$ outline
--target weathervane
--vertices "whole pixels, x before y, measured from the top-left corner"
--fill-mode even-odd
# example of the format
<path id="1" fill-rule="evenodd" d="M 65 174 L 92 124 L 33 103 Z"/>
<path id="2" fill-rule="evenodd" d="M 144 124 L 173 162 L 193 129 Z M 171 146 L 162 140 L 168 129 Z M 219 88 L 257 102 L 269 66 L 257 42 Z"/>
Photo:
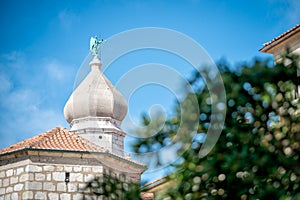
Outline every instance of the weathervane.
<path id="1" fill-rule="evenodd" d="M 90 51 L 92 55 L 98 57 L 100 45 L 105 41 L 103 39 L 99 40 L 97 36 L 93 37 L 91 37 L 90 42 Z"/>

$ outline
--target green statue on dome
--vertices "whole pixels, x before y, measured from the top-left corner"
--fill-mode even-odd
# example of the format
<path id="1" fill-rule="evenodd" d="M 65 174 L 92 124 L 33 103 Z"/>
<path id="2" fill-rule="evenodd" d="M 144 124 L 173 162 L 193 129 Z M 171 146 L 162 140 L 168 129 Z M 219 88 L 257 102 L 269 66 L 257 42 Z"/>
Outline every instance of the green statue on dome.
<path id="1" fill-rule="evenodd" d="M 91 37 L 90 42 L 90 51 L 93 56 L 97 56 L 98 57 L 100 45 L 105 41 L 103 39 L 99 40 L 97 36 L 94 37 Z"/>

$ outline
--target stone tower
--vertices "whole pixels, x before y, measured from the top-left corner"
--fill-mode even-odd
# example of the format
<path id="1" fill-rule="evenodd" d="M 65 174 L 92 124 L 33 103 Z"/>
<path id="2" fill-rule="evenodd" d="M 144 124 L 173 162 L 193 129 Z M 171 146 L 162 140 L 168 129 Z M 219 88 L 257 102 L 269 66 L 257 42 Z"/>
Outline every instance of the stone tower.
<path id="1" fill-rule="evenodd" d="M 65 106 L 64 112 L 66 120 L 71 124 L 71 131 L 61 127 L 56 127 L 48 131 L 19 142 L 8 147 L 0 150 L 0 199 L 6 199 L 11 200 L 20 199 L 24 200 L 35 199 L 68 200 L 76 200 L 89 198 L 103 199 L 102 196 L 97 197 L 86 188 L 87 183 L 95 178 L 111 174 L 115 177 L 126 182 L 140 183 L 141 174 L 147 167 L 143 164 L 135 161 L 123 156 L 124 148 L 123 142 L 125 134 L 120 128 L 121 123 L 125 116 L 127 111 L 127 104 L 123 97 L 103 74 L 100 69 L 101 63 L 96 53 L 93 59 L 90 63 L 91 71 L 87 76 L 71 95 Z"/>
<path id="2" fill-rule="evenodd" d="M 127 104 L 124 98 L 121 94 L 104 75 L 100 68 L 102 64 L 97 55 L 94 55 L 93 59 L 90 63 L 91 70 L 87 76 L 74 91 L 67 102 L 64 109 L 64 115 L 71 127 L 71 131 L 75 132 L 84 138 L 100 146 L 105 148 L 111 152 L 121 156 L 124 154 L 124 141 L 125 133 L 120 128 L 121 123 L 127 112 Z"/>

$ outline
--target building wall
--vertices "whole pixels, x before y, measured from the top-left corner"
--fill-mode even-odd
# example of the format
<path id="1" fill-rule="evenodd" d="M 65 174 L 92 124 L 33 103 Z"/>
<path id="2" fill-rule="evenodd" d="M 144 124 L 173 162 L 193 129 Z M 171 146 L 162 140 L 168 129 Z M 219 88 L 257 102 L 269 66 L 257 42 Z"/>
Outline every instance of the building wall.
<path id="1" fill-rule="evenodd" d="M 99 146 L 104 148 L 111 152 L 120 156 L 124 156 L 124 140 L 125 134 L 119 127 L 121 122 L 109 117 L 88 117 L 84 118 L 77 119 L 72 121 L 71 126 L 71 130 L 79 135 L 84 138 L 98 145 Z"/>
<path id="2" fill-rule="evenodd" d="M 298 33 L 294 35 L 289 38 L 288 38 L 282 42 L 275 45 L 273 47 L 266 51 L 266 53 L 268 53 L 273 54 L 275 62 L 279 61 L 281 57 L 285 52 L 288 47 L 292 53 L 296 54 L 300 54 L 300 32 Z"/>
<path id="3" fill-rule="evenodd" d="M 260 50 L 263 52 L 272 54 L 274 58 L 275 63 L 277 63 L 281 61 L 282 57 L 286 52 L 287 48 L 289 48 L 290 53 L 297 55 L 300 55 L 300 32 L 296 30 L 294 30 L 295 32 L 293 35 L 289 36 L 285 36 L 284 39 L 280 39 L 277 41 L 275 41 L 268 46 L 267 46 Z M 299 84 L 294 93 L 295 97 L 295 99 L 298 99 L 300 96 L 300 86 Z M 299 78 L 300 76 L 300 62 L 299 60 L 297 72 L 296 76 Z M 290 63 L 286 62 L 287 67 Z M 300 111 L 296 111 L 299 112 L 300 112 Z"/>
<path id="4" fill-rule="evenodd" d="M 83 133 L 77 132 L 80 136 L 106 149 L 110 152 L 111 152 L 120 156 L 124 156 L 124 136 L 114 132 L 111 130 L 112 131 L 103 132 L 105 131 L 100 132 L 99 130 L 95 130 L 97 131 L 81 134 Z"/>
<path id="5" fill-rule="evenodd" d="M 22 152 L 9 155 L 6 158 L 0 159 L 0 200 L 33 199 L 69 200 L 83 199 L 83 194 L 89 195 L 90 190 L 83 190 L 88 182 L 92 180 L 96 177 L 106 174 L 114 175 L 116 177 L 120 177 L 120 174 L 124 175 L 126 182 L 140 183 L 140 175 L 144 169 L 136 166 L 132 163 L 122 160 L 122 159 L 109 154 L 76 153 L 40 151 L 29 151 L 27 152 Z M 69 182 L 66 183 L 66 173 L 69 173 Z"/>
<path id="6" fill-rule="evenodd" d="M 275 42 L 275 44 L 273 45 L 271 45 L 271 47 L 265 50 L 262 50 L 262 52 L 269 53 L 273 55 L 275 63 L 281 61 L 281 56 L 285 54 L 288 47 L 290 51 L 290 53 L 298 55 L 300 55 L 300 32 L 297 32 L 297 33 L 291 36 L 280 42 Z M 297 76 L 300 76 L 300 69 L 298 69 Z M 300 62 L 299 64 L 298 68 L 300 66 Z"/>
<path id="7" fill-rule="evenodd" d="M 118 155 L 124 156 L 124 136 L 122 135 L 111 133 L 112 135 L 112 153 L 114 153 Z"/>
<path id="8" fill-rule="evenodd" d="M 93 179 L 97 175 L 103 174 L 103 166 L 92 166 L 86 165 L 82 166 L 78 165 L 46 164 L 42 163 L 33 163 L 29 160 L 25 160 L 17 163 L 10 164 L 0 167 L 0 199 L 38 199 L 65 200 L 82 199 L 83 195 L 80 193 L 85 186 L 87 182 Z M 69 182 L 65 183 L 66 172 L 70 173 Z"/>

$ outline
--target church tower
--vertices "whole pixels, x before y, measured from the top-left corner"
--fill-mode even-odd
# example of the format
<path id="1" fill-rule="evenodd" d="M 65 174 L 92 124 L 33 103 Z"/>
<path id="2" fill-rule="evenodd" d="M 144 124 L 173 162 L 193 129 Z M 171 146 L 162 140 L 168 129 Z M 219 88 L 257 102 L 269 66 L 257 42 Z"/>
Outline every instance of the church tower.
<path id="1" fill-rule="evenodd" d="M 78 134 L 84 138 L 108 150 L 109 152 L 114 153 L 120 156 L 124 156 L 124 141 L 125 133 L 121 130 L 120 126 L 127 112 L 127 105 L 126 101 L 119 91 L 116 89 L 103 73 L 100 68 L 102 64 L 100 59 L 98 58 L 99 46 L 102 42 L 97 40 L 97 38 L 91 38 L 91 45 L 90 49 L 94 59 L 90 63 L 91 71 L 81 83 L 72 93 L 64 108 L 64 114 L 65 118 L 70 125 L 72 131 Z"/>
<path id="2" fill-rule="evenodd" d="M 124 152 L 124 138 L 125 134 L 120 128 L 121 123 L 125 116 L 127 111 L 127 105 L 125 100 L 117 90 L 104 75 L 100 69 L 101 65 L 98 55 L 99 42 L 96 38 L 92 38 L 91 52 L 94 57 L 90 63 L 91 71 L 78 87 L 74 91 L 67 102 L 64 109 L 65 118 L 71 124 L 71 132 L 63 127 L 56 127 L 48 131 L 24 140 L 0 150 L 0 199 L 20 199 L 24 200 L 35 199 L 68 200 L 91 199 L 103 199 L 106 194 L 97 196 L 86 187 L 89 182 L 105 175 L 111 175 L 121 181 L 127 182 L 140 183 L 141 173 L 146 169 L 146 165 L 130 159 L 123 156 Z"/>

